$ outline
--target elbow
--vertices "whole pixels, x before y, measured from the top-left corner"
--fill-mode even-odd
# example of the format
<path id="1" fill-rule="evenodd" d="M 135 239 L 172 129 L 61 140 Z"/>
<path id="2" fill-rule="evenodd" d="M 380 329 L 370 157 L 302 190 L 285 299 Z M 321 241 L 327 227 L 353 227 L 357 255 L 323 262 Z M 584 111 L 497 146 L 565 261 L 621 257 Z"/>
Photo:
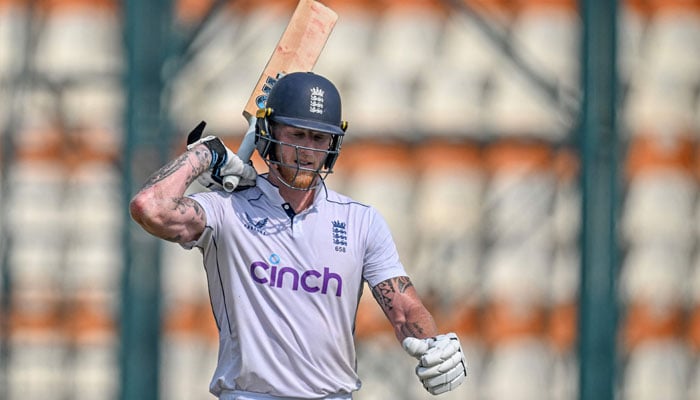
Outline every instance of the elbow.
<path id="1" fill-rule="evenodd" d="M 173 242 L 182 243 L 191 239 L 186 240 L 182 239 L 184 233 L 182 228 L 174 218 L 173 214 L 169 213 L 162 200 L 161 200 L 150 191 L 141 191 L 129 202 L 129 211 L 132 219 L 137 223 L 148 233 L 159 238 Z"/>
<path id="2" fill-rule="evenodd" d="M 163 217 L 158 208 L 158 203 L 148 192 L 140 192 L 129 202 L 129 211 L 132 219 L 142 227 L 147 232 L 156 236 L 161 237 L 160 232 L 164 223 L 162 223 Z"/>
<path id="3" fill-rule="evenodd" d="M 143 192 L 139 192 L 135 197 L 133 197 L 129 204 L 129 211 L 132 219 L 140 225 L 145 226 L 150 219 L 151 221 L 153 211 L 151 206 L 152 202 L 147 194 Z"/>

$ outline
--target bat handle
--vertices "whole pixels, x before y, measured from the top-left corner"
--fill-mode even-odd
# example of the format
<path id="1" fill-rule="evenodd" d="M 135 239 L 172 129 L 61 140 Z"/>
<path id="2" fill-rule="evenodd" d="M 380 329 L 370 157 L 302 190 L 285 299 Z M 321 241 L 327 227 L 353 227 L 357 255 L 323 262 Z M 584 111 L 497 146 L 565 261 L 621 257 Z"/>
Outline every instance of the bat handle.
<path id="1" fill-rule="evenodd" d="M 237 154 L 241 160 L 245 163 L 249 161 L 255 148 L 255 133 L 256 119 L 254 115 L 249 118 L 249 126 L 243 138 Z M 228 192 L 232 192 L 238 185 L 241 177 L 233 175 L 228 175 L 223 177 L 223 187 Z"/>

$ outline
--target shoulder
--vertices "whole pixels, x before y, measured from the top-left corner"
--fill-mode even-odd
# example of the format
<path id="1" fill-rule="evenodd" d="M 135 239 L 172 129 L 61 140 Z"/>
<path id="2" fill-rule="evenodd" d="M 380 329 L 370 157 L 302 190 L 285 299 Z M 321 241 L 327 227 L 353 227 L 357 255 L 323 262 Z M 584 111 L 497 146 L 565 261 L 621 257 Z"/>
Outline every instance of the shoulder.
<path id="1" fill-rule="evenodd" d="M 235 201 L 239 199 L 243 199 L 246 200 L 258 198 L 262 196 L 262 192 L 256 187 L 250 187 L 238 191 L 230 192 L 223 190 L 214 190 L 198 192 L 187 195 L 196 200 L 200 200 L 213 203 L 222 202 L 228 202 Z"/>
<path id="2" fill-rule="evenodd" d="M 260 191 L 253 187 L 248 189 L 233 192 L 229 192 L 222 190 L 216 190 L 197 192 L 187 196 L 199 203 L 204 209 L 209 218 L 221 218 L 231 213 L 236 209 L 244 208 L 247 203 L 253 198 L 260 198 Z"/>
<path id="3" fill-rule="evenodd" d="M 379 211 L 374 207 L 366 203 L 354 199 L 346 195 L 334 191 L 330 189 L 326 189 L 323 199 L 324 206 L 322 208 L 328 213 L 336 218 L 343 218 L 357 227 L 362 227 L 362 230 L 368 231 L 379 230 L 383 232 L 385 223 L 383 218 Z"/>
<path id="4" fill-rule="evenodd" d="M 374 208 L 365 203 L 355 200 L 347 195 L 341 194 L 325 186 L 320 189 L 325 192 L 320 193 L 325 199 L 327 203 L 334 205 L 350 207 L 356 207 L 365 209 L 370 210 Z"/>
<path id="5" fill-rule="evenodd" d="M 209 191 L 205 191 L 193 193 L 187 196 L 195 200 L 200 203 L 215 204 L 225 201 L 231 194 L 222 190 L 211 190 Z"/>

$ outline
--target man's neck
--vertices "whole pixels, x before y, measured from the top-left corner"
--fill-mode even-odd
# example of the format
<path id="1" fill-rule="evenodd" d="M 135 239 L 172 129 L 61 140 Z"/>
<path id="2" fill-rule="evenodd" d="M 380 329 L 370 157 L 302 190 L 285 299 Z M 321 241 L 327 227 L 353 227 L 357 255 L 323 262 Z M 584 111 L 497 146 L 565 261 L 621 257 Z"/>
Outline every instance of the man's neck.
<path id="1" fill-rule="evenodd" d="M 299 213 L 305 210 L 310 207 L 313 203 L 315 195 L 316 189 L 305 191 L 298 190 L 287 187 L 283 185 L 279 187 L 280 194 L 286 202 L 290 204 L 295 213 Z"/>
<path id="2" fill-rule="evenodd" d="M 270 173 L 270 178 L 278 188 L 281 197 L 291 206 L 295 213 L 299 213 L 310 207 L 313 203 L 317 188 L 309 190 L 301 190 L 290 188 L 282 182 L 280 182 L 280 178 L 274 173 Z"/>

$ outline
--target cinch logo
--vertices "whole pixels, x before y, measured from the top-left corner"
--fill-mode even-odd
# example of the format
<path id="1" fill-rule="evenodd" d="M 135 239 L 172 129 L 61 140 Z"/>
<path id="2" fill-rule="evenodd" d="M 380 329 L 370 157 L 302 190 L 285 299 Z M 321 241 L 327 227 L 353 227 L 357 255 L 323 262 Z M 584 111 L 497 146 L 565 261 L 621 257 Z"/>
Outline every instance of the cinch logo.
<path id="1" fill-rule="evenodd" d="M 291 267 L 281 267 L 277 265 L 280 261 L 279 256 L 272 254 L 269 259 L 270 263 L 259 261 L 254 262 L 250 265 L 249 270 L 252 279 L 257 283 L 277 288 L 287 288 L 295 291 L 302 290 L 309 293 L 315 293 L 319 292 L 324 295 L 335 286 L 335 296 L 340 297 L 342 293 L 342 278 L 339 274 L 332 272 L 328 267 L 324 267 L 322 272 L 318 270 L 312 269 L 301 272 Z"/>

